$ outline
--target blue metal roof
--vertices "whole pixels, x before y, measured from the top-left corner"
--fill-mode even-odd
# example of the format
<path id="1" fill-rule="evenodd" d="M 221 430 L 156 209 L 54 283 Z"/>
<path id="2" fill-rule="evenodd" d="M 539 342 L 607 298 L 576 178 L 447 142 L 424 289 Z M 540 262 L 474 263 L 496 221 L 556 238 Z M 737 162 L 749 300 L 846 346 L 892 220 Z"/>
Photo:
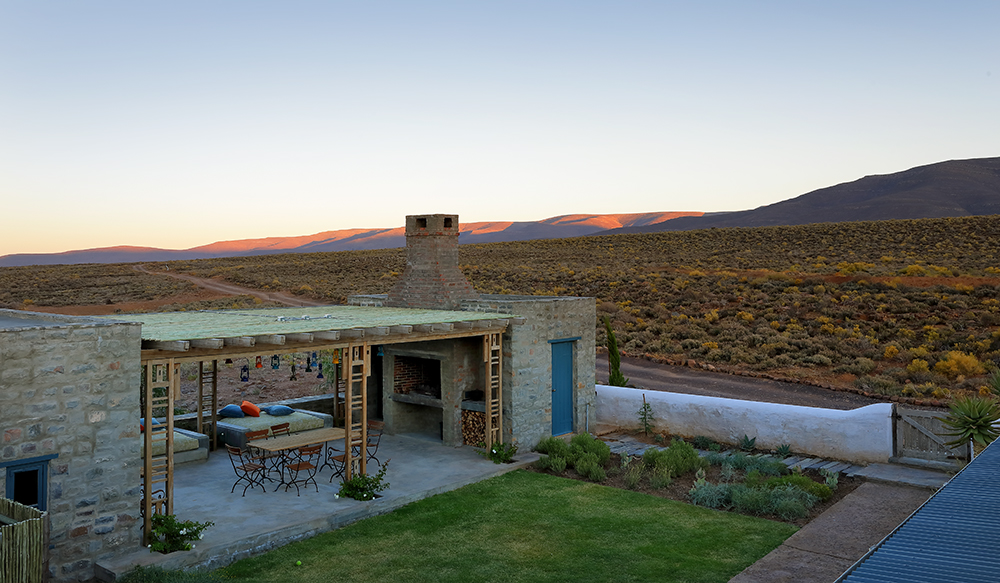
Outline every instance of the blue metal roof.
<path id="1" fill-rule="evenodd" d="M 1000 447 L 997 440 L 955 476 L 891 534 L 839 579 L 838 583 L 901 582 L 910 583 L 969 582 L 1000 583 L 1000 562 L 996 543 L 1000 538 Z"/>

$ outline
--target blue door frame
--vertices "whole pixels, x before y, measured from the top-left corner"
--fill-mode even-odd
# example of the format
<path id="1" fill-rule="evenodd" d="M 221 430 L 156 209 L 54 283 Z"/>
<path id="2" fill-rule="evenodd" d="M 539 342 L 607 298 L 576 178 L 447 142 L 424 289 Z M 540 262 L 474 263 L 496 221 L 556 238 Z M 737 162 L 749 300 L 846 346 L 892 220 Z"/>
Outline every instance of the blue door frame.
<path id="1" fill-rule="evenodd" d="M 549 341 L 552 352 L 552 435 L 561 435 L 573 432 L 573 356 L 574 342 L 579 339 L 578 337 Z"/>

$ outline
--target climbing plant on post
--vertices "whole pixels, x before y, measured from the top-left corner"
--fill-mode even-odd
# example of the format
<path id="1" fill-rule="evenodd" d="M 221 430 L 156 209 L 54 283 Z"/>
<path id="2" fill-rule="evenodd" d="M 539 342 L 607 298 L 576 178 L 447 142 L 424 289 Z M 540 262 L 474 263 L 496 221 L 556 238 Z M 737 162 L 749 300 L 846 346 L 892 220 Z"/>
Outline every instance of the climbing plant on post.
<path id="1" fill-rule="evenodd" d="M 609 370 L 609 377 L 608 384 L 611 386 L 617 386 L 622 387 L 627 386 L 629 379 L 625 378 L 621 372 L 620 368 L 621 362 L 621 357 L 614 332 L 611 327 L 608 317 L 604 316 L 603 320 L 606 330 L 607 339 L 606 344 L 608 350 Z"/>

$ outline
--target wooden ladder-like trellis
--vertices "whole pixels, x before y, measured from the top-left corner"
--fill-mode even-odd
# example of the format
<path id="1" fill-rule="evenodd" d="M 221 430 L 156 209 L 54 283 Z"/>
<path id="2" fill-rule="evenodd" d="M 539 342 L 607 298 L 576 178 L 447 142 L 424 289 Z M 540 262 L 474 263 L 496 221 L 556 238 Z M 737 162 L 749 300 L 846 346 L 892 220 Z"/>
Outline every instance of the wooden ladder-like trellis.
<path id="1" fill-rule="evenodd" d="M 213 452 L 217 447 L 217 433 L 216 429 L 218 405 L 218 360 L 213 360 L 209 362 L 199 361 L 197 425 L 197 432 L 209 436 L 210 442 L 210 448 Z M 205 429 L 206 424 L 211 428 L 210 432 Z M 209 414 L 207 421 L 205 417 L 206 410 Z M 209 392 L 205 393 L 208 388 Z"/>
<path id="2" fill-rule="evenodd" d="M 485 445 L 488 450 L 494 443 L 502 443 L 502 430 L 503 426 L 502 411 L 502 333 L 491 333 L 483 336 L 483 359 L 486 367 L 485 384 L 486 413 L 485 418 Z"/>
<path id="3" fill-rule="evenodd" d="M 370 365 L 370 347 L 366 344 L 351 345 L 344 349 L 344 355 L 342 359 L 345 381 L 345 465 L 344 477 L 347 481 L 352 478 L 356 463 L 359 474 L 366 474 L 367 446 L 367 378 Z M 353 460 L 353 452 L 356 447 L 360 453 L 357 460 Z"/>
<path id="4" fill-rule="evenodd" d="M 173 488 L 174 457 L 173 453 L 174 401 L 179 389 L 179 377 L 176 364 L 173 359 L 149 361 L 145 362 L 145 382 L 143 420 L 145 431 L 142 478 L 143 484 L 143 495 L 142 506 L 144 522 L 144 544 L 148 544 L 152 526 L 151 518 L 153 514 L 173 514 L 172 498 Z M 153 424 L 154 410 L 165 409 L 165 422 Z M 160 442 L 164 443 L 164 453 L 153 456 L 153 445 Z M 163 394 L 155 397 L 156 389 L 163 389 Z"/>

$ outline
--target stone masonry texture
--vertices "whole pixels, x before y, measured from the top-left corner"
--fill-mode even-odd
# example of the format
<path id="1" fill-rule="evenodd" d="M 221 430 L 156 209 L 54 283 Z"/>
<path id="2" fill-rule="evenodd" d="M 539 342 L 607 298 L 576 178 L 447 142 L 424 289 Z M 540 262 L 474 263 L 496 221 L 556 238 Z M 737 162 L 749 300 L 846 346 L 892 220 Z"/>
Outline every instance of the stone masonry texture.
<path id="1" fill-rule="evenodd" d="M 526 296 L 482 295 L 480 299 L 462 302 L 462 310 L 513 314 L 525 318 L 525 324 L 510 326 L 503 339 L 503 348 L 505 441 L 515 440 L 523 448 L 531 447 L 552 433 L 552 354 L 550 341 L 579 337 L 573 347 L 573 433 L 582 433 L 595 426 L 595 374 L 596 302 L 593 298 Z"/>
<path id="2" fill-rule="evenodd" d="M 140 437 L 138 432 L 141 329 L 138 324 L 100 322 L 85 318 L 59 317 L 0 309 L 0 322 L 20 322 L 20 326 L 0 326 L 0 459 L 7 466 L 0 468 L 0 495 L 6 491 L 6 471 L 12 462 L 54 455 L 48 462 L 46 500 L 50 534 L 49 569 L 52 582 L 87 581 L 93 577 L 95 562 L 136 549 L 141 543 L 141 522 L 139 516 Z"/>
<path id="3" fill-rule="evenodd" d="M 478 298 L 478 294 L 459 268 L 458 255 L 459 224 L 457 215 L 415 215 L 406 217 L 406 228 L 407 263 L 403 275 L 390 291 L 384 305 L 391 307 L 458 309 L 462 300 Z"/>

